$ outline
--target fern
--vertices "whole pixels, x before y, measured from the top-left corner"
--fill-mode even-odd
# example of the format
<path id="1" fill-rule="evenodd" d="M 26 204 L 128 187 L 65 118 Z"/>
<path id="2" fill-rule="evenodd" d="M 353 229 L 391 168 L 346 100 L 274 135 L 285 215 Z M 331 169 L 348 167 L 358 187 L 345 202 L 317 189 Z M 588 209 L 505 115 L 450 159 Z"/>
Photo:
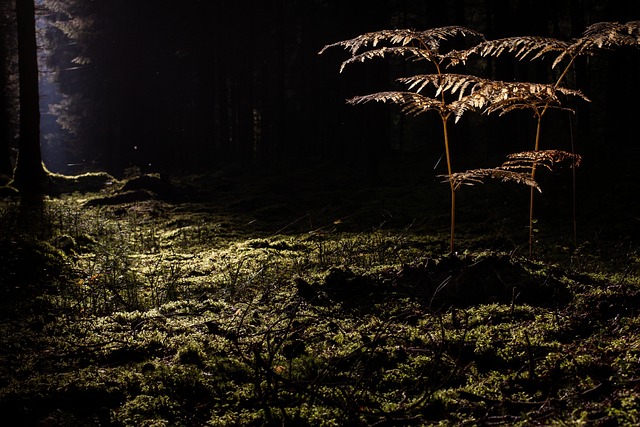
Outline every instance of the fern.
<path id="1" fill-rule="evenodd" d="M 318 54 L 324 53 L 327 49 L 334 47 L 342 47 L 350 51 L 352 56 L 356 55 L 361 49 L 369 47 L 376 47 L 379 43 L 384 42 L 394 45 L 409 46 L 407 45 L 414 44 L 426 50 L 437 53 L 442 42 L 459 35 L 483 37 L 482 34 L 470 29 L 459 26 L 449 26 L 419 31 L 407 29 L 385 30 L 367 33 L 348 40 L 338 42 L 324 46 Z"/>
<path id="2" fill-rule="evenodd" d="M 590 25 L 583 33 L 582 36 L 571 45 L 554 61 L 553 67 L 565 57 L 570 57 L 572 61 L 579 56 L 586 55 L 593 55 L 598 50 L 616 47 L 640 45 L 640 21 L 631 21 L 624 24 L 616 22 L 601 22 Z"/>
<path id="3" fill-rule="evenodd" d="M 535 179 L 531 178 L 529 173 L 518 172 L 521 170 L 530 170 L 535 167 L 542 166 L 551 171 L 556 164 L 567 162 L 571 162 L 571 167 L 578 167 L 582 159 L 580 155 L 560 150 L 540 150 L 538 151 L 528 151 L 509 154 L 506 161 L 499 167 L 495 168 L 487 168 L 473 169 L 462 172 L 453 173 L 450 179 L 453 180 L 455 188 L 458 189 L 463 185 L 473 185 L 477 183 L 483 183 L 486 178 L 498 179 L 504 182 L 511 181 L 520 184 L 526 185 L 539 192 L 543 191 Z M 440 176 L 449 178 L 448 174 Z"/>
<path id="4" fill-rule="evenodd" d="M 592 53 L 597 49 L 619 46 L 640 44 L 640 21 L 632 21 L 625 24 L 601 23 L 590 26 L 577 41 L 571 42 L 537 36 L 511 37 L 488 41 L 478 32 L 459 26 L 442 27 L 423 31 L 407 30 L 386 30 L 367 33 L 354 38 L 327 45 L 320 50 L 319 55 L 333 47 L 343 47 L 352 55 L 341 64 L 340 72 L 348 65 L 391 56 L 400 56 L 413 61 L 427 61 L 435 65 L 436 72 L 397 79 L 408 88 L 403 91 L 389 91 L 354 97 L 346 101 L 352 105 L 374 102 L 392 103 L 400 106 L 402 113 L 417 116 L 435 110 L 442 120 L 444 143 L 451 194 L 451 237 L 450 248 L 453 253 L 455 217 L 455 193 L 462 184 L 480 182 L 487 177 L 522 183 L 531 187 L 529 234 L 530 256 L 533 243 L 533 190 L 541 190 L 535 181 L 536 167 L 550 168 L 557 163 L 570 159 L 576 167 L 581 160 L 579 155 L 556 150 L 540 150 L 541 120 L 549 108 L 574 112 L 563 104 L 569 97 L 589 102 L 588 98 L 579 90 L 562 87 L 560 83 L 578 56 Z M 530 109 L 537 119 L 534 151 L 513 154 L 501 167 L 490 169 L 475 169 L 455 174 L 452 170 L 448 136 L 448 121 L 453 116 L 456 122 L 468 111 L 502 115 L 520 109 Z M 488 80 L 477 76 L 442 72 L 443 63 L 448 67 L 465 64 L 472 55 L 497 57 L 507 53 L 512 54 L 517 60 L 551 58 L 553 69 L 566 58 L 570 60 L 553 84 Z M 443 42 L 458 36 L 471 36 L 481 39 L 480 43 L 466 50 L 442 51 Z M 531 171 L 528 175 L 521 170 Z"/>
<path id="5" fill-rule="evenodd" d="M 568 57 L 570 61 L 558 80 L 557 85 L 564 77 L 566 71 L 577 57 L 583 55 L 593 55 L 597 50 L 623 46 L 640 45 L 640 21 L 631 21 L 623 24 L 616 22 L 601 22 L 590 25 L 583 33 L 581 37 L 572 43 L 553 38 L 532 36 L 522 36 L 483 41 L 470 49 L 450 52 L 448 56 L 450 60 L 450 65 L 456 65 L 460 63 L 464 63 L 473 55 L 498 57 L 505 53 L 512 53 L 516 59 L 521 60 L 528 58 L 532 60 L 539 59 L 550 53 L 557 55 L 551 65 L 554 69 L 562 60 Z"/>
<path id="6" fill-rule="evenodd" d="M 546 54 L 552 52 L 556 52 L 560 55 L 567 51 L 572 44 L 552 38 L 529 36 L 519 36 L 485 41 L 467 50 L 452 52 L 451 56 L 460 62 L 465 63 L 471 55 L 478 55 L 484 57 L 491 56 L 496 57 L 500 56 L 505 52 L 514 54 L 515 58 L 519 60 L 523 60 L 528 57 L 532 60 L 540 58 Z"/>
<path id="7" fill-rule="evenodd" d="M 590 52 L 595 45 L 600 47 L 610 44 L 623 44 L 630 43 L 634 36 L 637 42 L 638 24 L 631 23 L 623 25 L 603 24 L 590 26 L 576 43 L 570 43 L 552 38 L 530 36 L 505 38 L 496 40 L 485 41 L 465 51 L 454 52 L 450 55 L 455 58 L 449 64 L 464 63 L 471 55 L 490 56 L 497 57 L 505 53 L 512 53 L 518 61 L 528 58 L 532 60 L 544 57 L 548 54 L 557 54 L 550 67 L 555 68 L 563 59 L 568 57 L 569 61 L 554 84 L 514 83 L 508 84 L 504 83 L 498 87 L 499 94 L 487 94 L 492 100 L 484 111 L 488 114 L 497 113 L 501 115 L 520 109 L 529 109 L 534 112 L 537 122 L 534 151 L 539 151 L 542 118 L 549 109 L 558 109 L 574 112 L 571 108 L 563 107 L 560 95 L 567 97 L 576 97 L 588 102 L 589 100 L 581 91 L 564 88 L 559 85 L 578 56 Z M 533 214 L 534 192 L 532 187 L 530 195 L 529 252 L 531 257 L 533 250 Z M 536 167 L 535 162 L 531 168 L 531 179 L 535 179 Z M 495 90 L 497 86 L 487 85 L 484 90 Z"/>
<path id="8" fill-rule="evenodd" d="M 631 21 L 623 24 L 616 22 L 601 22 L 593 24 L 587 28 L 579 39 L 572 43 L 552 38 L 532 36 L 520 36 L 484 41 L 471 48 L 466 50 L 450 52 L 451 64 L 465 63 L 471 55 L 498 57 L 505 53 L 512 53 L 516 59 L 521 60 L 528 58 L 532 60 L 539 59 L 550 53 L 557 55 L 552 64 L 553 69 L 565 58 L 570 57 L 570 64 L 577 57 L 583 55 L 593 55 L 597 50 L 615 47 L 640 45 L 640 21 Z"/>
<path id="9" fill-rule="evenodd" d="M 432 110 L 443 112 L 447 110 L 446 104 L 442 100 L 427 97 L 417 93 L 411 92 L 389 91 L 354 97 L 347 100 L 348 104 L 353 105 L 362 104 L 370 102 L 378 102 L 398 104 L 402 107 L 402 112 L 406 114 L 416 116 Z"/>
<path id="10" fill-rule="evenodd" d="M 458 36 L 473 36 L 483 39 L 482 34 L 464 27 L 450 26 L 421 31 L 407 30 L 386 30 L 367 33 L 354 38 L 327 45 L 320 50 L 319 55 L 333 47 L 344 47 L 352 56 L 341 64 L 340 73 L 347 65 L 377 58 L 383 58 L 390 55 L 403 56 L 415 61 L 426 60 L 435 66 L 437 74 L 420 76 L 413 82 L 408 80 L 403 82 L 410 85 L 409 91 L 395 91 L 381 92 L 352 98 L 346 101 L 353 105 L 371 102 L 379 102 L 400 104 L 402 113 L 415 116 L 431 111 L 437 111 L 441 118 L 443 126 L 443 136 L 446 156 L 448 175 L 452 177 L 452 172 L 447 125 L 449 119 L 453 114 L 457 121 L 467 111 L 484 107 L 486 100 L 472 94 L 465 96 L 465 90 L 473 84 L 472 77 L 441 73 L 442 64 L 448 60 L 455 61 L 456 59 L 440 51 L 442 42 Z M 451 196 L 451 230 L 450 249 L 453 253 L 454 243 L 455 213 L 455 188 L 453 180 L 450 180 Z M 430 97 L 417 93 L 432 83 L 436 88 L 435 97 Z M 459 90 L 459 99 L 448 103 L 445 95 L 446 91 L 453 93 Z M 422 86 L 416 92 L 410 92 L 418 84 Z M 390 45 L 377 47 L 383 43 Z M 370 49 L 361 53 L 365 49 Z"/>
<path id="11" fill-rule="evenodd" d="M 415 90 L 418 94 L 430 86 L 434 86 L 436 98 L 446 92 L 457 96 L 457 100 L 448 104 L 440 103 L 439 108 L 446 113 L 454 113 L 457 122 L 466 111 L 479 111 L 486 114 L 498 113 L 501 115 L 516 109 L 531 109 L 540 115 L 545 109 L 552 108 L 574 111 L 562 106 L 561 96 L 567 97 L 571 96 L 590 101 L 581 91 L 559 87 L 547 84 L 520 82 L 509 82 L 490 80 L 468 75 L 450 74 L 427 74 L 398 79 L 398 81 L 407 85 L 409 90 Z"/>
<path id="12" fill-rule="evenodd" d="M 324 46 L 318 53 L 323 54 L 327 49 L 335 47 L 342 47 L 350 52 L 351 58 L 343 62 L 340 67 L 341 73 L 347 65 L 375 58 L 382 58 L 392 55 L 408 56 L 412 59 L 419 60 L 427 60 L 435 64 L 439 71 L 442 63 L 451 57 L 440 52 L 442 42 L 458 36 L 474 36 L 484 39 L 483 34 L 461 26 L 448 26 L 421 31 L 405 29 L 387 30 L 366 33 L 355 38 L 338 42 Z M 357 53 L 366 48 L 375 48 L 383 42 L 393 46 L 369 50 L 361 54 Z"/>
<path id="13" fill-rule="evenodd" d="M 463 97 L 468 88 L 470 93 L 477 86 L 486 82 L 486 80 L 481 78 L 469 75 L 451 74 L 425 74 L 404 78 L 397 79 L 400 82 L 407 85 L 410 90 L 414 90 L 420 92 L 429 86 L 433 86 L 436 90 L 435 96 L 440 96 L 442 92 L 448 92 L 452 94 L 459 93 L 459 99 Z"/>
<path id="14" fill-rule="evenodd" d="M 559 163 L 563 163 L 570 162 L 572 167 L 579 167 L 582 161 L 582 157 L 578 154 L 560 150 L 539 150 L 537 151 L 527 151 L 508 155 L 508 160 L 504 162 L 502 167 L 509 170 L 522 169 L 532 169 L 533 167 L 542 166 L 552 171 L 553 166 Z"/>
<path id="15" fill-rule="evenodd" d="M 504 182 L 511 181 L 529 186 L 541 192 L 542 190 L 537 182 L 527 174 L 513 171 L 508 169 L 500 168 L 482 168 L 480 169 L 475 169 L 453 173 L 451 179 L 453 180 L 455 188 L 459 189 L 461 185 L 473 185 L 477 183 L 483 183 L 485 178 L 499 179 Z"/>
<path id="16" fill-rule="evenodd" d="M 406 56 L 410 59 L 416 61 L 420 60 L 435 61 L 433 60 L 439 61 L 444 58 L 440 55 L 434 55 L 428 50 L 420 48 L 408 46 L 401 46 L 399 47 L 384 47 L 377 49 L 367 51 L 361 54 L 355 55 L 341 64 L 340 69 L 340 73 L 343 72 L 347 65 L 359 62 L 364 62 L 367 60 L 375 58 L 383 58 L 390 55 L 401 56 Z"/>
<path id="17" fill-rule="evenodd" d="M 488 88 L 488 90 L 496 90 L 499 92 L 492 95 L 492 103 L 487 106 L 486 113 L 489 114 L 497 113 L 501 115 L 520 109 L 531 109 L 538 118 L 542 118 L 546 111 L 551 108 L 574 112 L 574 110 L 562 105 L 563 100 L 561 96 L 567 97 L 572 96 L 590 102 L 590 101 L 581 91 L 558 87 L 554 85 L 531 83 L 509 83 L 501 82 L 504 84 Z"/>

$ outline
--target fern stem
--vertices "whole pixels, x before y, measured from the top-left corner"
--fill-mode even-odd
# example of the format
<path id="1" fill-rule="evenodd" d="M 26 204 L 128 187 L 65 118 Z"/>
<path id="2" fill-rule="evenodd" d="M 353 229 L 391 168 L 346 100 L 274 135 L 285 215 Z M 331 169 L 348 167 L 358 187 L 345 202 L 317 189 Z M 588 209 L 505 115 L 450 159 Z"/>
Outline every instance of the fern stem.
<path id="1" fill-rule="evenodd" d="M 456 193 L 454 189 L 452 187 L 451 194 L 451 223 L 450 228 L 451 232 L 450 241 L 450 253 L 453 254 L 454 252 L 454 242 L 455 220 L 455 199 Z"/>
<path id="2" fill-rule="evenodd" d="M 531 186 L 530 193 L 529 220 L 529 257 L 532 258 L 533 254 L 533 229 L 534 217 L 533 219 L 534 211 L 534 188 Z M 539 146 L 541 130 L 541 121 L 543 117 L 551 104 L 547 103 L 539 113 L 537 113 L 537 122 L 535 144 L 534 151 L 539 151 Z M 575 57 L 571 57 L 571 59 L 557 80 L 554 85 L 554 89 L 558 88 L 560 84 L 568 72 L 575 61 Z M 531 174 L 531 179 L 535 180 L 536 167 L 535 163 L 533 164 Z M 574 211 L 574 237 L 575 235 L 575 213 Z M 575 186 L 574 188 L 574 200 L 575 198 Z M 574 187 L 575 185 L 575 177 L 574 179 Z"/>
<path id="3" fill-rule="evenodd" d="M 453 179 L 449 144 L 448 131 L 448 121 L 449 115 L 440 114 L 441 116 L 443 127 L 443 134 L 445 149 L 448 173 L 451 195 L 451 210 L 450 215 L 451 219 L 450 230 L 450 253 L 454 253 L 455 225 L 455 187 Z"/>
<path id="4" fill-rule="evenodd" d="M 576 216 L 577 212 L 576 201 L 577 197 L 576 192 L 576 171 L 575 158 L 572 158 L 572 206 L 573 238 L 574 248 L 577 248 L 577 223 Z M 574 63 L 577 56 L 571 56 L 571 59 L 558 79 L 555 85 L 555 88 L 559 86 L 564 77 L 568 72 Z M 571 145 L 571 153 L 575 155 L 575 150 L 572 119 L 571 121 L 571 114 L 569 117 L 569 122 Z"/>
<path id="5" fill-rule="evenodd" d="M 533 237 L 534 211 L 534 188 L 531 186 L 530 193 L 529 218 L 529 258 L 532 258 L 533 254 L 533 245 L 534 241 Z M 535 142 L 534 151 L 539 151 L 539 146 L 541 130 L 541 123 L 542 117 L 547 108 L 545 108 L 542 113 L 538 114 L 537 121 Z M 536 172 L 536 166 L 534 162 L 531 171 L 531 179 L 534 180 Z"/>
<path id="6" fill-rule="evenodd" d="M 534 221 L 533 216 L 534 208 L 533 210 L 534 200 L 534 190 L 532 187 L 530 190 L 530 195 L 529 218 L 529 258 L 533 258 L 533 225 Z M 532 170 L 532 177 L 534 174 Z M 535 165 L 534 168 L 535 170 Z"/>
<path id="7" fill-rule="evenodd" d="M 554 86 L 554 89 L 557 89 L 564 78 L 572 66 L 575 61 L 575 56 L 572 56 L 569 62 L 557 80 Z"/>
<path id="8" fill-rule="evenodd" d="M 573 233 L 573 237 L 574 249 L 577 249 L 577 221 L 576 217 L 577 213 L 577 206 L 576 183 L 576 167 L 575 156 L 572 159 L 572 211 Z M 573 124 L 571 115 L 569 115 L 570 138 L 571 140 L 571 153 L 575 155 L 575 146 L 573 130 Z"/>

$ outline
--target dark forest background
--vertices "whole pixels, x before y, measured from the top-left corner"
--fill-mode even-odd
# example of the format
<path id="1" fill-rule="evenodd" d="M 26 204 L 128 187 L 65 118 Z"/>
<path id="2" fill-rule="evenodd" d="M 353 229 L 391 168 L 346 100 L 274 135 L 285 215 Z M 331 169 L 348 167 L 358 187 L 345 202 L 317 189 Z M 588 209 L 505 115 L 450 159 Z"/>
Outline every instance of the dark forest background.
<path id="1" fill-rule="evenodd" d="M 396 28 L 426 29 L 454 24 L 483 32 L 488 40 L 510 36 L 534 35 L 569 40 L 580 35 L 590 24 L 605 21 L 626 22 L 640 18 L 640 1 L 586 0 L 493 0 L 439 1 L 393 0 L 380 1 L 292 0 L 252 1 L 156 0 L 44 0 L 39 4 L 42 134 L 43 161 L 49 170 L 66 174 L 103 170 L 120 177 L 132 168 L 145 172 L 176 174 L 213 170 L 230 163 L 331 162 L 352 165 L 375 177 L 379 160 L 398 153 L 417 153 L 433 166 L 442 154 L 441 130 L 436 117 L 405 118 L 393 106 L 375 105 L 352 107 L 344 104 L 347 97 L 390 89 L 395 78 L 413 74 L 402 61 L 377 60 L 348 67 L 341 75 L 338 70 L 347 53 L 337 48 L 318 55 L 324 45 L 376 30 Z M 547 117 L 541 148 L 567 149 L 573 140 L 588 166 L 637 157 L 637 137 L 640 55 L 637 49 L 623 48 L 579 60 L 568 82 L 585 93 L 593 102 L 576 104 L 577 114 L 558 113 Z M 456 169 L 499 164 L 507 153 L 532 149 L 535 121 L 529 111 L 500 117 L 465 116 L 453 130 L 452 140 Z M 9 158 L 15 161 L 18 133 L 16 70 L 13 2 L 3 1 L 1 14 L 3 102 L 0 135 L 4 172 Z M 504 58 L 479 61 L 469 71 L 491 79 L 544 82 L 553 82 L 549 61 L 517 61 L 505 54 Z"/>

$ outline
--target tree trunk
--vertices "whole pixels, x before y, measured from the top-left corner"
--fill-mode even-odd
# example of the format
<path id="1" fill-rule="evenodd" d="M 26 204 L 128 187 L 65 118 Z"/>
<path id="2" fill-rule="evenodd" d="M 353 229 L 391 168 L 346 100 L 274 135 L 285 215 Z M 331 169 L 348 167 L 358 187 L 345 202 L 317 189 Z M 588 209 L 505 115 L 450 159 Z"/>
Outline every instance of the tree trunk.
<path id="1" fill-rule="evenodd" d="M 13 168 L 11 160 L 11 124 L 9 95 L 8 90 L 4 90 L 0 95 L 1 96 L 0 105 L 0 185 L 5 185 L 10 179 L 13 172 Z M 2 86 L 6 88 L 8 87 L 6 76 L 5 77 L 6 63 L 1 63 L 0 67 L 2 67 L 1 79 L 4 84 Z M 0 46 L 0 58 L 8 58 L 8 56 Z"/>
<path id="2" fill-rule="evenodd" d="M 17 33 L 18 38 L 20 105 L 20 133 L 18 159 L 17 159 L 13 185 L 22 193 L 36 194 L 44 192 L 45 177 L 46 173 L 42 163 L 40 147 L 40 123 L 38 77 L 37 49 L 35 27 L 35 11 L 34 0 L 16 0 Z"/>
<path id="3" fill-rule="evenodd" d="M 12 109 L 12 100 L 14 96 L 13 87 L 10 82 L 10 73 L 11 65 L 15 58 L 11 53 L 11 47 L 9 44 L 15 42 L 14 30 L 13 11 L 8 5 L 4 4 L 0 8 L 0 86 L 1 90 L 0 95 L 0 185 L 5 185 L 10 179 L 13 173 L 13 167 L 11 159 L 11 152 L 12 130 L 13 118 L 11 113 Z"/>
<path id="4" fill-rule="evenodd" d="M 12 168 L 10 144 L 10 130 L 8 113 L 3 101 L 0 107 L 0 185 L 5 185 L 10 179 L 12 172 Z"/>

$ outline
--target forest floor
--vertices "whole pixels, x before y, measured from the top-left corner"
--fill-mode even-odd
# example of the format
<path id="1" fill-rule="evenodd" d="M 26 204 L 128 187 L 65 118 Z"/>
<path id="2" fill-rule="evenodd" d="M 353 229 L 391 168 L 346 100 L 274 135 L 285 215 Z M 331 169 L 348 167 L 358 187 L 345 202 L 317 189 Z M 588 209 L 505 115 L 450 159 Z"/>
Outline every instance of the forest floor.
<path id="1" fill-rule="evenodd" d="M 168 179 L 146 176 L 118 182 L 102 175 L 85 178 L 103 180 L 87 192 L 76 191 L 77 180 L 39 204 L 25 205 L 10 199 L 0 204 L 0 417 L 21 426 L 233 426 L 576 425 L 629 426 L 640 425 L 640 223 L 637 197 L 615 199 L 630 189 L 605 187 L 597 194 L 586 178 L 578 181 L 577 237 L 573 235 L 571 183 L 566 173 L 553 179 L 538 199 L 534 256 L 528 254 L 528 189 L 501 183 L 488 183 L 459 191 L 455 253 L 449 253 L 449 187 L 405 159 L 398 165 L 382 165 L 377 182 L 321 166 L 284 169 L 279 171 L 228 169 L 214 174 Z"/>

